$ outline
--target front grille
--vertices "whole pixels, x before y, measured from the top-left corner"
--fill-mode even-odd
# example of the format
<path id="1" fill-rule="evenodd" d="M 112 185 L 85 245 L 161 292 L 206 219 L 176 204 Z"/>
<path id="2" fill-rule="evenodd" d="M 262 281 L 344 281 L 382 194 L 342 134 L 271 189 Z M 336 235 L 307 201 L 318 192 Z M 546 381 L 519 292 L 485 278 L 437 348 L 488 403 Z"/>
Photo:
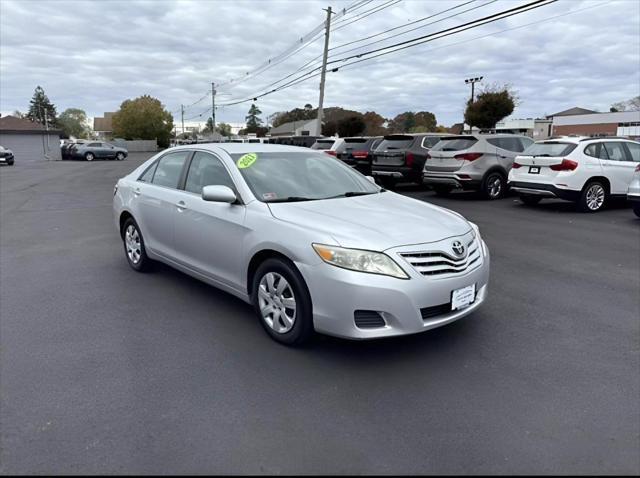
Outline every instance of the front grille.
<path id="1" fill-rule="evenodd" d="M 354 313 L 354 318 L 356 326 L 361 329 L 376 328 L 384 327 L 386 324 L 383 318 L 379 313 L 375 311 L 363 310 L 356 310 Z"/>
<path id="2" fill-rule="evenodd" d="M 425 276 L 434 276 L 448 274 L 461 274 L 480 265 L 480 255 L 479 243 L 474 238 L 466 244 L 466 256 L 461 258 L 456 258 L 444 252 L 439 251 L 404 252 L 399 254 L 406 260 L 420 273 Z"/>
<path id="3" fill-rule="evenodd" d="M 425 320 L 452 312 L 452 308 L 451 303 L 447 303 L 439 305 L 430 307 L 421 308 L 420 311 L 422 319 Z"/>

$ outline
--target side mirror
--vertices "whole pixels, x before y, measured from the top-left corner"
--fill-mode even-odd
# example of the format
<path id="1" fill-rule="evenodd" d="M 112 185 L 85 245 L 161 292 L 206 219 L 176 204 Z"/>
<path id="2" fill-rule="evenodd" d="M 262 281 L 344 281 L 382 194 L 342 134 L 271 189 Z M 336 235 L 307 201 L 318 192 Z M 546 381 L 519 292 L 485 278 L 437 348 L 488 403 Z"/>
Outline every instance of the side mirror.
<path id="1" fill-rule="evenodd" d="M 367 179 L 371 181 L 371 182 L 375 184 L 376 182 L 374 177 L 372 176 L 366 176 Z"/>
<path id="2" fill-rule="evenodd" d="M 212 202 L 233 203 L 238 199 L 232 189 L 226 186 L 216 185 L 210 185 L 208 186 L 204 186 L 202 190 L 202 200 Z"/>

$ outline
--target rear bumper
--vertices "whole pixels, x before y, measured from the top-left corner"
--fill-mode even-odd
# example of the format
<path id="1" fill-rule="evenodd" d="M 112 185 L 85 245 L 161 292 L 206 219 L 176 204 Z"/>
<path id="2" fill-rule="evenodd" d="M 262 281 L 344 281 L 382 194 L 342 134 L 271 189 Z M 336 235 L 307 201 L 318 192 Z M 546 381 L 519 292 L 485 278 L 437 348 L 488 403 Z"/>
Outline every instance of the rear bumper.
<path id="1" fill-rule="evenodd" d="M 510 181 L 508 184 L 511 190 L 519 194 L 526 194 L 550 198 L 557 198 L 572 201 L 576 201 L 579 199 L 581 191 L 577 190 L 562 189 L 550 184 Z"/>
<path id="2" fill-rule="evenodd" d="M 467 178 L 456 173 L 444 173 L 428 171 L 423 171 L 423 184 L 430 186 L 446 186 L 458 189 L 472 190 L 480 187 L 481 179 Z"/>
<path id="3" fill-rule="evenodd" d="M 371 175 L 374 176 L 394 178 L 400 180 L 402 179 L 413 182 L 421 182 L 421 172 L 409 167 L 403 166 L 396 166 L 372 164 L 371 167 Z"/>

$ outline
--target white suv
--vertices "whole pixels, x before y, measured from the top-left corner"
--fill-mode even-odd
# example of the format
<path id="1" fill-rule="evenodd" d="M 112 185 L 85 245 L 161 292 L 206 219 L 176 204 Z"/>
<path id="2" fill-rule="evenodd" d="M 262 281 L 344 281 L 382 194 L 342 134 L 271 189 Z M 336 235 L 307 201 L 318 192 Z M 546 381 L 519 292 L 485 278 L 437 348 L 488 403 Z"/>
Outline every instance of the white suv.
<path id="1" fill-rule="evenodd" d="M 581 210 L 588 212 L 595 212 L 601 210 L 612 196 L 625 197 L 635 169 L 640 162 L 640 143 L 625 138 L 611 137 L 594 138 L 584 137 L 561 137 L 537 142 L 530 146 L 520 155 L 516 157 L 508 178 L 511 189 L 519 194 L 521 201 L 528 205 L 535 205 L 543 198 L 558 198 L 577 202 Z"/>

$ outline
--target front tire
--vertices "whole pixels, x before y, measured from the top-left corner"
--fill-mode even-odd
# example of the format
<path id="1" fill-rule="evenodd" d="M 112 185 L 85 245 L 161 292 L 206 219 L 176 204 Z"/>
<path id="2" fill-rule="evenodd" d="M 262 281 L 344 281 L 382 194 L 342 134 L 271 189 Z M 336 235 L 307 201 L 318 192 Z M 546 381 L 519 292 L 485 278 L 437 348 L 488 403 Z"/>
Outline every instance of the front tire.
<path id="1" fill-rule="evenodd" d="M 590 213 L 597 212 L 603 209 L 608 200 L 608 196 L 607 187 L 600 181 L 590 181 L 583 189 L 579 202 L 579 207 L 581 211 Z"/>
<path id="2" fill-rule="evenodd" d="M 88 161 L 93 161 L 95 159 L 95 155 L 93 153 L 89 152 L 85 154 L 85 160 Z"/>
<path id="3" fill-rule="evenodd" d="M 252 287 L 252 299 L 255 311 L 265 331 L 276 341 L 285 345 L 300 345 L 310 340 L 314 333 L 311 298 L 307 287 L 302 276 L 292 263 L 278 258 L 270 258 L 261 264 L 254 275 Z"/>
<path id="4" fill-rule="evenodd" d="M 541 200 L 541 197 L 533 195 L 526 194 L 522 194 L 518 197 L 522 203 L 527 206 L 534 206 L 538 204 Z"/>
<path id="5" fill-rule="evenodd" d="M 490 172 L 484 179 L 481 186 L 481 192 L 485 199 L 491 200 L 500 199 L 504 196 L 507 188 L 506 179 L 504 175 L 498 172 Z"/>
<path id="6" fill-rule="evenodd" d="M 134 219 L 130 216 L 125 222 L 123 226 L 122 233 L 123 243 L 126 257 L 129 264 L 136 272 L 145 272 L 151 269 L 152 261 L 147 256 L 143 237 L 138 225 Z"/>
<path id="7" fill-rule="evenodd" d="M 124 153 L 120 152 L 116 154 L 116 160 L 121 161 L 125 159 Z"/>

